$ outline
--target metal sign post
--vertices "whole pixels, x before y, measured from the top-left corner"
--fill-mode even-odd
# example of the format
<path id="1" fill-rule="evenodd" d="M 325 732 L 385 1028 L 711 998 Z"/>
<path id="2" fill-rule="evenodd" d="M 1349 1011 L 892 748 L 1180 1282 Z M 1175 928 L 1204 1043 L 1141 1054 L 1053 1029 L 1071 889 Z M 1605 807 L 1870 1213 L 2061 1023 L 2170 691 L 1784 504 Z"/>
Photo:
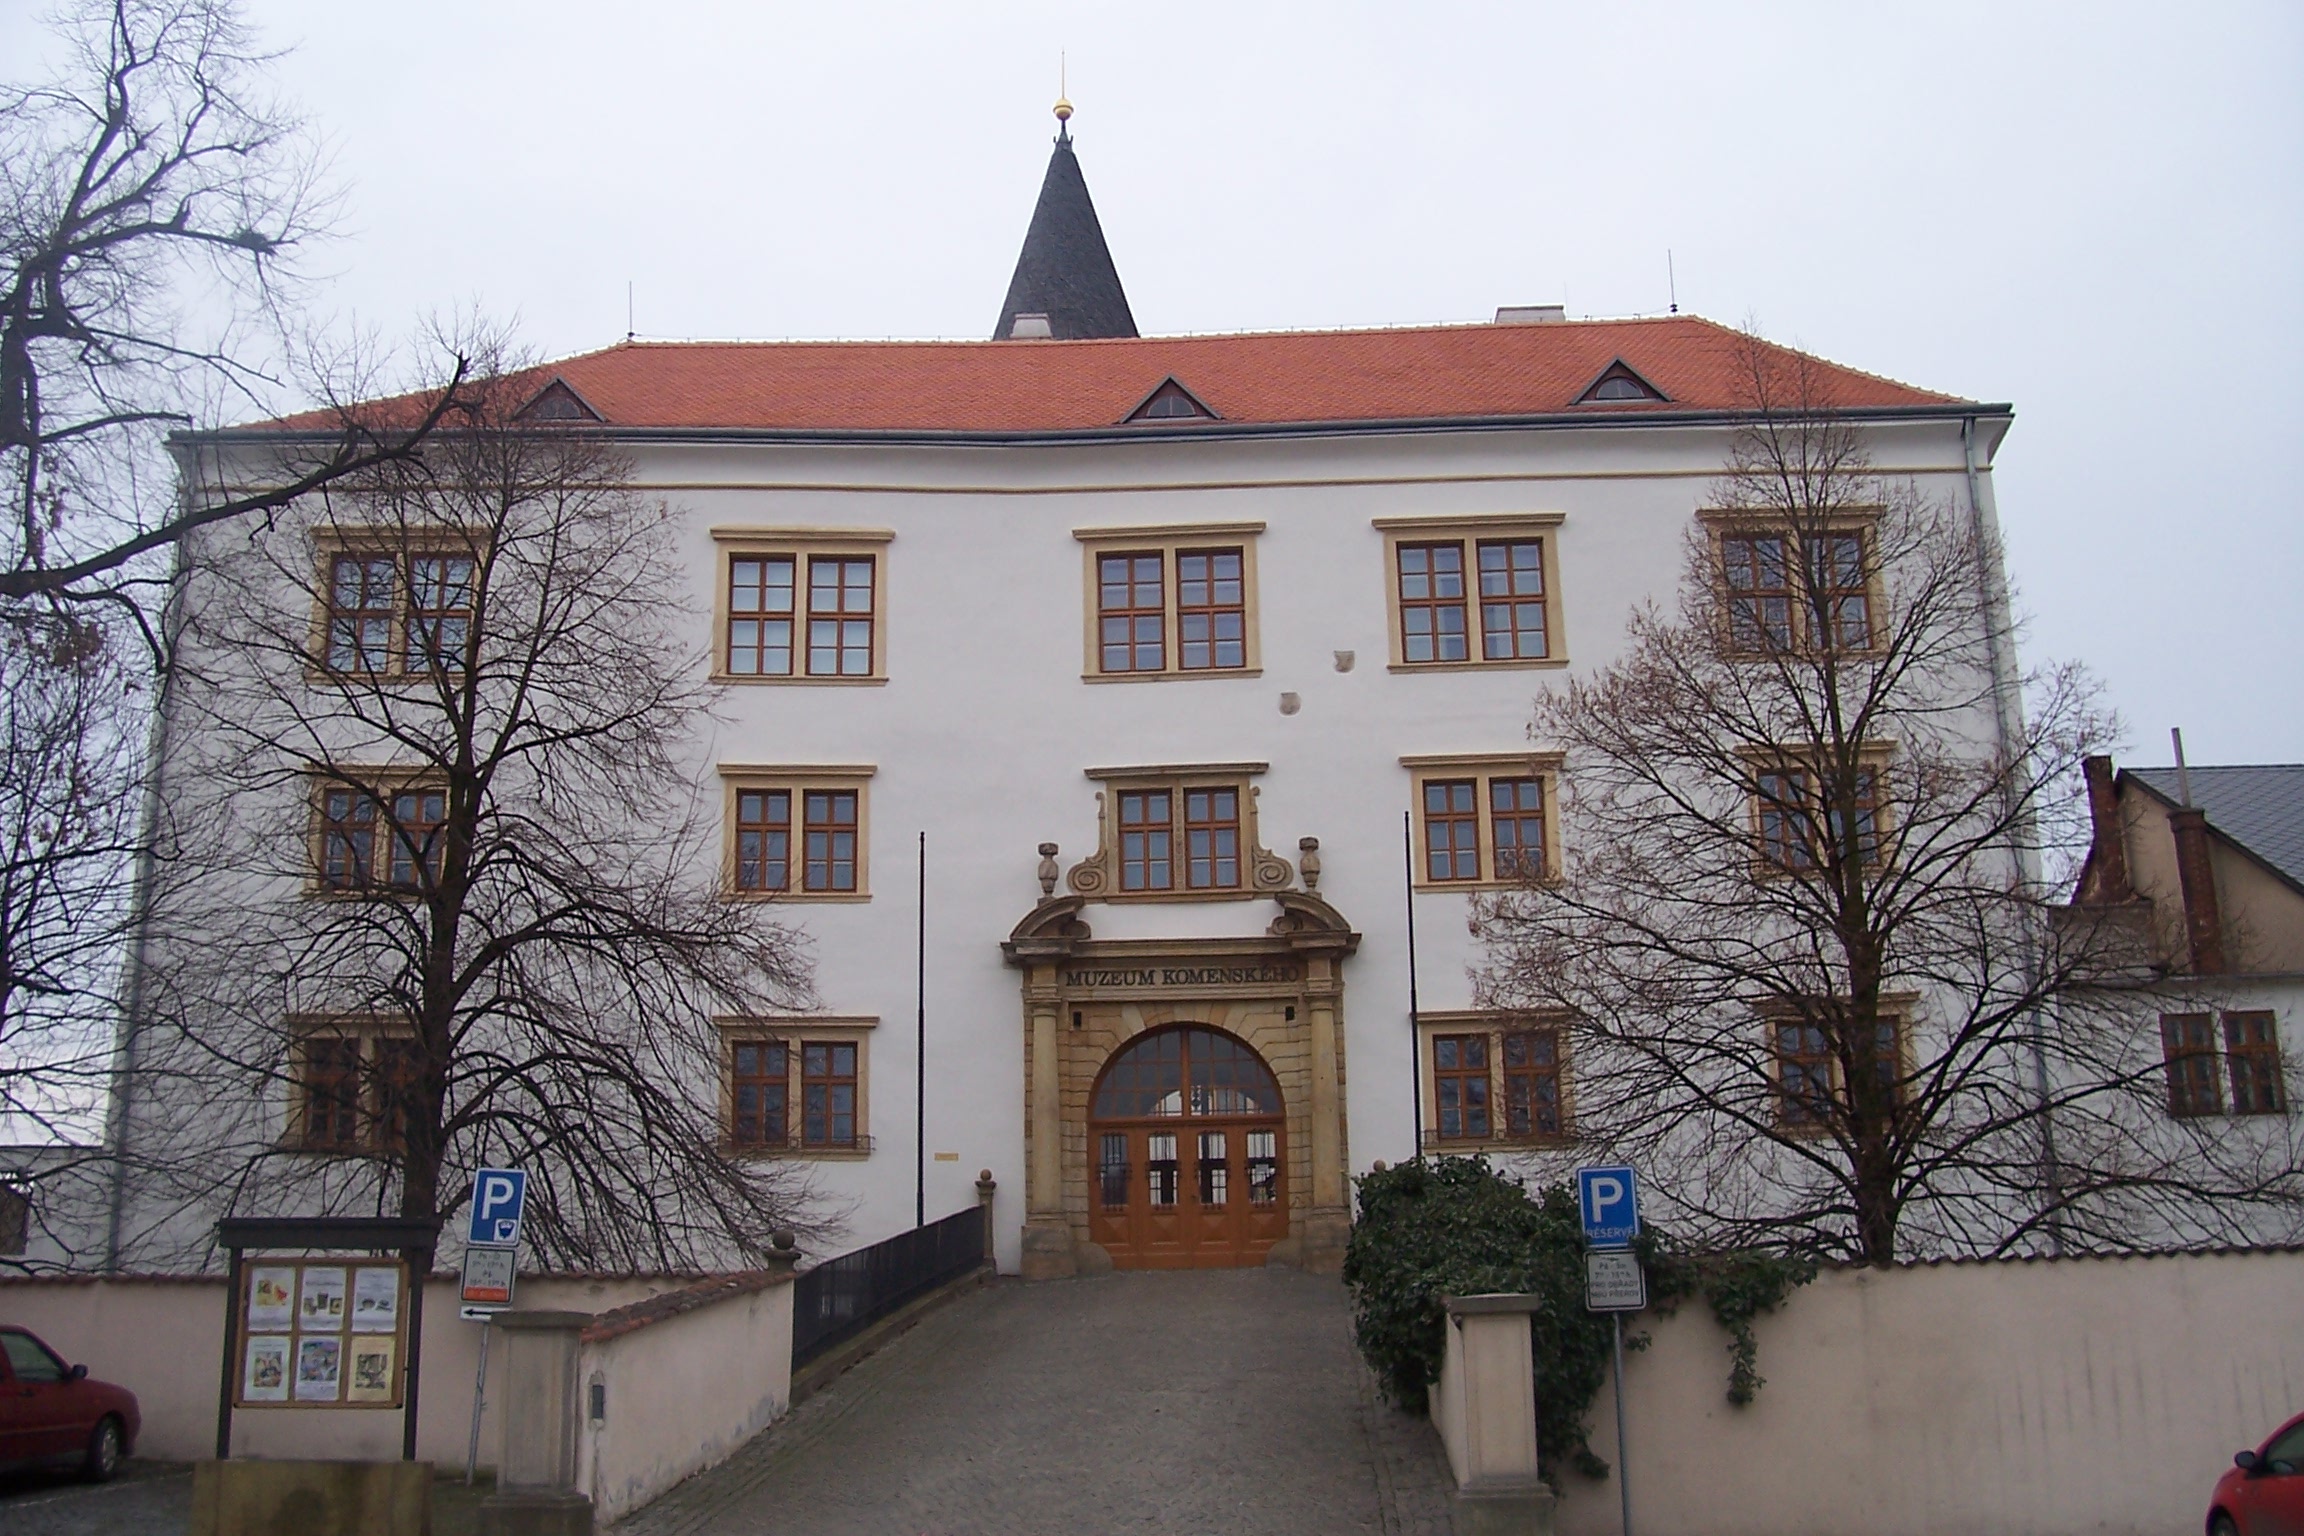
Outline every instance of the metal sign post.
<path id="1" fill-rule="evenodd" d="M 1627 1165 L 1607 1165 L 1579 1169 L 1577 1180 L 1580 1214 L 1588 1245 L 1585 1305 L 1588 1311 L 1611 1314 L 1613 1342 L 1613 1377 L 1618 1443 L 1618 1475 L 1623 1536 L 1633 1536 L 1629 1481 L 1623 1355 L 1623 1313 L 1643 1310 L 1646 1304 L 1645 1275 L 1629 1246 L 1640 1230 L 1636 1173 Z"/>
<path id="2" fill-rule="evenodd" d="M 482 1324 L 468 1445 L 466 1485 L 475 1484 L 493 1314 L 512 1307 L 527 1175 L 524 1170 L 483 1168 L 475 1174 L 467 1245 L 462 1268 L 459 1316 Z"/>

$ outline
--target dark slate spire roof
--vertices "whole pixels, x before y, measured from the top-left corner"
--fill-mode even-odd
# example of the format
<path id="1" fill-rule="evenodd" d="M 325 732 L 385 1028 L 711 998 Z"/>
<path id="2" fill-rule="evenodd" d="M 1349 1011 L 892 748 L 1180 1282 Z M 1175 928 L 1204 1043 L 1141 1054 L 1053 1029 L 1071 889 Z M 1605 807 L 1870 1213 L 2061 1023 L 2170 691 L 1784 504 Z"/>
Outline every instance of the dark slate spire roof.
<path id="1" fill-rule="evenodd" d="M 1018 313 L 1047 314 L 1053 339 L 1134 338 L 1139 335 L 1066 128 L 1059 134 L 993 338 L 1008 339 Z"/>

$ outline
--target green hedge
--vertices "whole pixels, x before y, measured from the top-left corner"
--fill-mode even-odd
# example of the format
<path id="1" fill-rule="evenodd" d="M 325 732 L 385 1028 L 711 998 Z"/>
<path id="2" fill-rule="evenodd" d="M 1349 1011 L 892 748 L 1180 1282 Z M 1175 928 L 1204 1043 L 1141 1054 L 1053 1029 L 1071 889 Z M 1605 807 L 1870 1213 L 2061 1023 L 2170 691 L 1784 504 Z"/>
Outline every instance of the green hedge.
<path id="1" fill-rule="evenodd" d="M 1428 1387 L 1438 1376 L 1445 1343 L 1444 1295 L 1524 1293 L 1543 1298 L 1531 1321 L 1540 1466 L 1557 1487 L 1556 1469 L 1569 1464 L 1590 1477 L 1606 1477 L 1609 1467 L 1588 1445 L 1586 1419 L 1609 1366 L 1610 1320 L 1583 1307 L 1585 1245 L 1574 1194 L 1564 1183 L 1531 1193 L 1478 1156 L 1418 1159 L 1358 1179 L 1358 1215 L 1344 1265 L 1344 1279 L 1354 1292 L 1357 1342 L 1388 1400 L 1413 1413 L 1426 1412 Z M 1729 1401 L 1747 1403 L 1760 1384 L 1750 1323 L 1815 1273 L 1805 1258 L 1757 1250 L 1694 1254 L 1674 1246 L 1665 1234 L 1649 1231 L 1638 1246 L 1649 1274 L 1650 1304 L 1663 1312 L 1701 1291 L 1730 1337 Z M 1646 1335 L 1627 1335 L 1627 1349 L 1645 1347 Z"/>

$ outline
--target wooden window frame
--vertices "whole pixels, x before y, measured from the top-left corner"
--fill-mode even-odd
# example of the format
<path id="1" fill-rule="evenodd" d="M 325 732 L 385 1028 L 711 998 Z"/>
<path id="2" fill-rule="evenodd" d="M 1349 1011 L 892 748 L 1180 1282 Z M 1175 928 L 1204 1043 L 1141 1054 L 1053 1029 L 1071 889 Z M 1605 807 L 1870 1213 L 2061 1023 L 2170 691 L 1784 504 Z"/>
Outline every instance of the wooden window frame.
<path id="1" fill-rule="evenodd" d="M 1830 809 L 1819 804 L 1814 791 L 1821 776 L 1814 765 L 1821 749 L 1755 747 L 1742 752 L 1751 769 L 1746 792 L 1752 867 L 1760 879 L 1786 879 L 1812 876 L 1826 868 L 1812 840 L 1800 843 L 1806 858 L 1793 858 L 1794 846 L 1785 828 L 1832 836 Z M 1868 745 L 1860 753 L 1860 772 L 1870 775 L 1870 800 L 1859 805 L 1859 814 L 1869 810 L 1871 849 L 1863 867 L 1875 871 L 1886 868 L 1894 859 L 1896 830 L 1890 773 L 1895 759 L 1892 746 Z M 1804 785 L 1803 797 L 1797 804 L 1765 788 L 1771 778 L 1798 777 Z M 1798 819 L 1784 821 L 1794 811 Z"/>
<path id="2" fill-rule="evenodd" d="M 399 796 L 411 793 L 441 794 L 443 821 L 432 826 L 445 826 L 447 785 L 441 774 L 429 769 L 349 766 L 308 774 L 309 826 L 304 894 L 325 899 L 422 899 L 425 893 L 421 884 L 402 884 L 393 879 L 400 857 L 408 851 L 391 807 Z M 369 842 L 365 880 L 345 884 L 329 877 L 329 848 L 343 824 L 329 815 L 331 795 L 355 796 L 371 808 L 364 824 Z M 436 837 L 428 844 L 433 860 L 445 858 L 445 837 Z M 436 884 L 441 872 L 436 862 L 432 876 Z"/>
<path id="3" fill-rule="evenodd" d="M 2206 1009 L 2164 1013 L 2159 1016 L 2167 1111 L 2171 1118 L 2186 1119 L 2221 1116 L 2225 1112 L 2219 1043 L 2220 1033 L 2215 1013 Z M 2198 1041 L 2182 1039 L 2182 1035 L 2195 1024 L 2199 1035 Z"/>
<path id="4" fill-rule="evenodd" d="M 795 861 L 795 793 L 784 786 L 737 784 L 729 790 L 732 813 L 730 889 L 745 896 L 787 895 L 792 889 L 792 873 Z M 744 841 L 748 832 L 758 832 L 764 840 L 757 860 L 746 859 Z M 745 817 L 747 799 L 759 799 L 761 815 L 750 820 Z M 780 832 L 783 840 L 781 856 L 772 855 L 766 841 Z M 760 865 L 760 879 L 749 884 L 745 878 L 749 864 Z M 780 801 L 784 812 L 780 820 L 773 815 L 774 803 Z M 771 880 L 767 874 L 778 867 L 782 877 Z"/>
<path id="5" fill-rule="evenodd" d="M 747 686 L 879 686 L 888 682 L 888 664 L 892 529 L 793 526 L 721 526 L 709 530 L 715 546 L 711 682 Z M 821 673 L 810 670 L 813 571 L 816 561 L 869 560 L 872 566 L 872 590 L 868 629 L 868 669 L 862 673 Z M 781 673 L 746 673 L 732 670 L 734 567 L 737 561 L 788 560 L 794 569 L 788 671 Z"/>
<path id="6" fill-rule="evenodd" d="M 1847 1095 L 1847 1081 L 1837 1055 L 1827 1040 L 1818 1052 L 1787 1057 L 1780 1034 L 1786 1028 L 1824 1028 L 1786 1010 L 1770 1009 L 1763 1014 L 1773 1122 L 1782 1133 L 1796 1137 L 1830 1135 Z M 1883 995 L 1876 1025 L 1889 1030 L 1893 1072 L 1893 1103 L 1904 1104 L 1915 1065 L 1913 1021 L 1919 999 L 1914 993 Z M 1821 1063 L 1828 1110 L 1810 1119 L 1790 1114 L 1791 1092 L 1784 1083 L 1787 1059 Z"/>
<path id="7" fill-rule="evenodd" d="M 1880 654 L 1884 587 L 1875 544 L 1882 508 L 1853 508 L 1823 520 L 1820 527 L 1796 532 L 1789 522 L 1736 510 L 1707 509 L 1699 514 L 1711 543 L 1710 568 L 1722 607 L 1724 654 L 1737 660 L 1758 661 L 1778 657 L 1803 659 L 1828 654 L 1857 658 Z M 1818 646 L 1813 641 L 1810 605 L 1802 599 L 1814 540 L 1856 536 L 1863 568 L 1860 586 L 1822 588 L 1835 606 L 1859 593 L 1864 600 L 1867 637 L 1863 646 Z M 1790 641 L 1783 650 L 1745 642 L 1734 632 L 1731 606 L 1739 590 L 1781 592 L 1787 602 Z M 1729 540 L 1772 537 L 1784 540 L 1786 588 L 1737 589 L 1730 583 Z"/>
<path id="8" fill-rule="evenodd" d="M 398 1155 L 405 1132 L 392 1124 L 398 1111 L 393 1082 L 403 1075 L 387 1069 L 388 1058 L 396 1053 L 412 1059 L 417 1040 L 406 1021 L 354 1015 L 289 1019 L 288 1103 L 281 1149 L 304 1155 L 374 1159 Z M 351 1044 L 354 1052 L 357 1134 L 353 1140 L 315 1141 L 311 1125 L 313 1046 Z"/>
<path id="9" fill-rule="evenodd" d="M 1261 675 L 1257 548 L 1264 521 L 1075 528 L 1072 533 L 1083 549 L 1083 682 L 1114 683 L 1252 677 Z M 1107 671 L 1103 665 L 1101 560 L 1109 556 L 1157 557 L 1161 563 L 1161 666 Z M 1184 620 L 1187 613 L 1233 612 L 1241 614 L 1242 666 L 1185 666 Z M 1182 562 L 1185 557 L 1237 553 L 1241 563 L 1241 603 L 1183 604 Z M 1126 610 L 1131 616 L 1151 611 L 1133 606 Z"/>
<path id="10" fill-rule="evenodd" d="M 1065 879 L 1068 890 L 1103 901 L 1134 902 L 1238 900 L 1262 897 L 1289 886 L 1295 875 L 1291 865 L 1262 846 L 1259 829 L 1258 790 L 1252 779 L 1266 771 L 1267 764 L 1259 762 L 1086 769 L 1086 776 L 1100 783 L 1097 849 L 1072 866 Z M 1170 884 L 1126 889 L 1126 835 L 1138 828 L 1122 825 L 1128 796 L 1166 794 L 1169 798 L 1168 840 Z M 1195 825 L 1235 829 L 1236 884 L 1192 885 L 1192 835 Z M 1235 794 L 1236 817 L 1230 822 L 1191 823 L 1191 796 L 1211 791 Z"/>
<path id="11" fill-rule="evenodd" d="M 838 903 L 870 900 L 870 783 L 877 766 L 853 764 L 782 765 L 722 763 L 718 770 L 722 781 L 723 823 L 720 887 L 724 900 Z M 785 886 L 780 889 L 756 889 L 740 887 L 740 797 L 754 792 L 787 794 L 789 813 Z M 809 793 L 854 794 L 854 888 L 812 888 L 808 882 L 808 798 Z"/>
<path id="12" fill-rule="evenodd" d="M 1493 787 L 1499 781 L 1535 780 L 1542 796 L 1543 866 L 1533 877 L 1538 883 L 1552 883 L 1561 877 L 1559 786 L 1565 758 L 1559 753 L 1407 754 L 1398 760 L 1409 772 L 1415 858 L 1411 886 L 1419 892 L 1460 892 L 1517 888 L 1524 883 L 1523 877 L 1500 872 Z M 1427 785 L 1472 781 L 1477 833 L 1478 875 L 1472 879 L 1436 879 L 1431 876 Z"/>
<path id="13" fill-rule="evenodd" d="M 870 1128 L 870 1040 L 879 1023 L 878 1016 L 838 1016 L 739 1017 L 714 1020 L 722 1042 L 719 1074 L 721 1150 L 725 1156 L 751 1158 L 786 1158 L 816 1161 L 847 1161 L 868 1159 L 875 1147 Z M 805 1140 L 806 1048 L 811 1045 L 852 1047 L 855 1052 L 855 1135 L 852 1143 L 810 1143 Z M 782 1045 L 785 1055 L 785 1122 L 782 1140 L 740 1143 L 735 1136 L 735 1068 L 737 1047 L 750 1044 Z"/>
<path id="14" fill-rule="evenodd" d="M 2237 1116 L 2281 1116 L 2289 1112 L 2284 1066 L 2280 1050 L 2277 1011 L 2268 1008 L 2226 1010 L 2220 1015 L 2219 1032 L 2225 1055 L 2230 1099 L 2230 1114 Z M 2244 1037 L 2250 1025 L 2261 1021 L 2261 1039 L 2249 1040 Z"/>
<path id="15" fill-rule="evenodd" d="M 1576 1142 L 1572 1038 L 1567 1015 L 1556 1011 L 1455 1010 L 1423 1012 L 1416 1023 L 1422 1085 L 1425 1151 L 1439 1153 L 1535 1151 L 1565 1147 Z M 1438 1042 L 1444 1038 L 1478 1034 L 1486 1039 L 1489 1127 L 1484 1137 L 1441 1135 Z M 1515 1076 L 1549 1076 L 1555 1085 L 1560 1129 L 1516 1134 L 1510 1128 L 1510 1079 Z M 1555 1059 L 1545 1072 L 1514 1072 L 1507 1064 L 1507 1038 L 1528 1035 L 1550 1035 Z"/>
<path id="16" fill-rule="evenodd" d="M 422 614 L 463 615 L 468 626 L 477 621 L 476 593 L 489 550 L 485 533 L 447 526 L 395 528 L 332 523 L 313 529 L 313 613 L 305 657 L 305 673 L 310 680 L 402 681 L 442 675 L 461 676 L 462 666 L 435 671 L 430 665 L 410 665 L 410 652 Z M 335 666 L 330 656 L 337 615 L 334 572 L 340 560 L 379 561 L 391 565 L 388 607 L 361 609 L 357 612 L 387 615 L 381 668 Z M 470 561 L 472 565 L 464 608 L 416 609 L 416 562 L 429 559 Z"/>
<path id="17" fill-rule="evenodd" d="M 19 1174 L 0 1178 L 0 1257 L 20 1257 L 26 1254 L 30 1245 L 32 1201 L 30 1187 Z"/>
<path id="18" fill-rule="evenodd" d="M 1375 518 L 1370 525 L 1382 535 L 1390 670 L 1397 672 L 1433 672 L 1566 667 L 1570 659 L 1561 589 L 1559 540 L 1567 517 L 1558 511 Z M 1460 548 L 1466 585 L 1465 605 L 1467 657 L 1462 660 L 1408 661 L 1399 554 L 1403 547 L 1452 544 Z M 1481 546 L 1540 543 L 1543 623 L 1547 655 L 1540 657 L 1487 658 L 1479 562 Z"/>

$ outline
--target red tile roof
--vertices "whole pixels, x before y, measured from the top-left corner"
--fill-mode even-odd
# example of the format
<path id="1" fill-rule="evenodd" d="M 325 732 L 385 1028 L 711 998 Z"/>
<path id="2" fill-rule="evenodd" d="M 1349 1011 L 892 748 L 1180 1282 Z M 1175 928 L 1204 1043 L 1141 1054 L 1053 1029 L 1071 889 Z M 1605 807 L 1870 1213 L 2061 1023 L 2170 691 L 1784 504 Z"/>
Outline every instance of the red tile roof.
<path id="1" fill-rule="evenodd" d="M 612 426 L 642 429 L 760 429 L 802 432 L 1050 433 L 1114 427 L 1170 376 L 1230 424 L 1300 424 L 1734 410 L 1747 403 L 1739 382 L 1739 332 L 1692 315 L 1651 319 L 1059 341 L 693 343 L 630 342 L 542 366 L 536 379 L 562 378 Z M 1847 409 L 1953 405 L 1958 399 L 1825 362 L 1816 374 L 1832 405 Z M 1584 390 L 1618 358 L 1668 396 L 1664 402 L 1577 403 Z M 306 415 L 278 425 L 321 425 L 326 418 Z"/>

